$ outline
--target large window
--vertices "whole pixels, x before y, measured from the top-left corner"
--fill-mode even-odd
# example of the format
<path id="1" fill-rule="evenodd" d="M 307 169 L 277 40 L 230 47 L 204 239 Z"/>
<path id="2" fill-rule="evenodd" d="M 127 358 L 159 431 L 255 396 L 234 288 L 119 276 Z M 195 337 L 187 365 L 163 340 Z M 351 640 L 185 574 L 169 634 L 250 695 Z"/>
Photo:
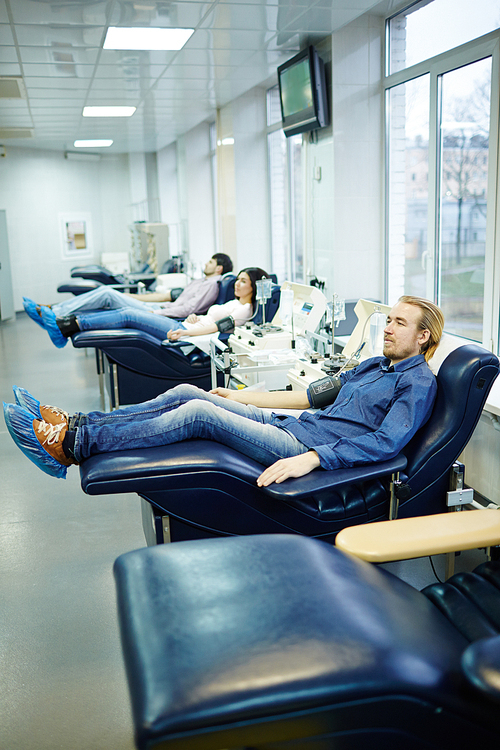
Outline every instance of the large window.
<path id="1" fill-rule="evenodd" d="M 413 5 L 410 10 L 388 21 L 388 58 L 392 74 L 385 78 L 387 113 L 387 228 L 386 232 L 388 301 L 392 303 L 402 293 L 422 295 L 435 300 L 444 310 L 447 331 L 481 342 L 490 348 L 498 336 L 498 298 L 495 265 L 495 214 L 497 183 L 498 97 L 498 70 L 500 32 L 494 32 L 443 53 L 443 45 L 468 40 L 478 27 L 473 4 L 453 3 L 457 15 L 450 15 L 448 0 L 435 0 L 431 3 Z M 484 13 L 481 29 L 496 28 L 500 19 L 499 3 L 483 0 Z M 427 18 L 426 44 L 420 46 L 422 18 Z M 431 50 L 436 56 L 422 62 L 422 50 Z M 492 108 L 492 90 L 497 104 Z M 466 7 L 471 20 L 467 27 Z M 448 23 L 452 17 L 461 23 Z"/>
<path id="2" fill-rule="evenodd" d="M 440 171 L 438 204 L 439 208 L 437 282 L 438 299 L 447 320 L 447 330 L 462 336 L 481 341 L 483 328 L 486 236 L 491 74 L 491 57 L 444 74 L 441 81 L 441 108 L 439 150 Z"/>
<path id="3" fill-rule="evenodd" d="M 388 57 L 388 72 L 393 73 L 431 58 L 488 33 L 500 27 L 500 7 L 497 0 L 432 0 L 433 1 L 415 2 L 389 20 L 388 27 L 390 50 Z"/>

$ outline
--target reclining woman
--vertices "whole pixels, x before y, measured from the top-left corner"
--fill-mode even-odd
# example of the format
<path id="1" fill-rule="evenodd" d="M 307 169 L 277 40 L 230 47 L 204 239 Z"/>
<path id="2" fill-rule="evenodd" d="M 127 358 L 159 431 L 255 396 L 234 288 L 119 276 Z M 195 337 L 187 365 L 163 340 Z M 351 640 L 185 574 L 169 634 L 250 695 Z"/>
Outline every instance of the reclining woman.
<path id="1" fill-rule="evenodd" d="M 175 341 L 186 336 L 195 336 L 218 332 L 222 322 L 231 317 L 228 328 L 242 325 L 253 317 L 256 306 L 256 282 L 262 278 L 269 278 L 269 274 L 260 268 L 252 267 L 240 271 L 235 283 L 235 299 L 220 305 L 212 305 L 203 317 L 192 313 L 183 322 L 164 316 L 155 314 L 151 311 L 131 308 L 83 313 L 58 319 L 49 307 L 42 307 L 42 318 L 45 328 L 55 346 L 61 348 L 66 345 L 68 337 L 79 331 L 90 330 L 102 330 L 131 328 L 143 331 L 162 340 L 166 338 Z"/>

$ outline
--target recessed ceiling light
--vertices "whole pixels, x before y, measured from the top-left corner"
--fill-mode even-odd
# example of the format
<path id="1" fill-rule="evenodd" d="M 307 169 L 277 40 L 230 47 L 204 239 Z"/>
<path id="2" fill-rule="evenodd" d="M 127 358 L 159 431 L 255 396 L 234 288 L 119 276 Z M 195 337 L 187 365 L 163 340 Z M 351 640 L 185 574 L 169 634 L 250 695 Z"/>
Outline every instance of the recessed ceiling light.
<path id="1" fill-rule="evenodd" d="M 195 30 L 193 29 L 179 28 L 109 27 L 106 36 L 103 47 L 105 49 L 144 50 L 180 50 L 186 43 Z"/>
<path id="2" fill-rule="evenodd" d="M 85 106 L 83 109 L 83 117 L 129 117 L 133 115 L 137 108 L 130 106 Z"/>
<path id="3" fill-rule="evenodd" d="M 75 140 L 74 147 L 78 148 L 93 147 L 108 147 L 112 145 L 113 141 L 114 140 L 99 139 L 95 140 Z"/>

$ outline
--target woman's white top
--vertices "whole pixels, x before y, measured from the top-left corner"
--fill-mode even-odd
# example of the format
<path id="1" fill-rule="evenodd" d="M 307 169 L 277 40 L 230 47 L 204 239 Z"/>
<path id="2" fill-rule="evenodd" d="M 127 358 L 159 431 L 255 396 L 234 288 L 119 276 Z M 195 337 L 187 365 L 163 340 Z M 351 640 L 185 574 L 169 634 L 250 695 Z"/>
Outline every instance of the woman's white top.
<path id="1" fill-rule="evenodd" d="M 230 316 L 235 320 L 235 326 L 240 326 L 249 320 L 253 312 L 251 303 L 241 304 L 238 299 L 234 299 L 221 305 L 212 305 L 204 316 L 199 316 L 197 323 L 189 323 L 183 320 L 183 326 L 188 330 L 195 328 L 199 330 L 200 327 L 207 326 L 212 326 L 225 317 Z"/>

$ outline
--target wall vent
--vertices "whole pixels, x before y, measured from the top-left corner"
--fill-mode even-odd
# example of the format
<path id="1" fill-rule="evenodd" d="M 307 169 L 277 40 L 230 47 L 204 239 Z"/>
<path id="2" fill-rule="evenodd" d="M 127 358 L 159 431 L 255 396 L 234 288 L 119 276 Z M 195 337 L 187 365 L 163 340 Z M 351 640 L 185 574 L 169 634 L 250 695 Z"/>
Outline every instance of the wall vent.
<path id="1" fill-rule="evenodd" d="M 0 76 L 0 99 L 26 99 L 27 97 L 25 86 L 21 76 L 10 77 L 4 76 Z"/>
<path id="2" fill-rule="evenodd" d="M 17 138 L 30 138 L 34 137 L 34 130 L 29 128 L 3 127 L 5 128 L 0 127 L 0 139 Z"/>

